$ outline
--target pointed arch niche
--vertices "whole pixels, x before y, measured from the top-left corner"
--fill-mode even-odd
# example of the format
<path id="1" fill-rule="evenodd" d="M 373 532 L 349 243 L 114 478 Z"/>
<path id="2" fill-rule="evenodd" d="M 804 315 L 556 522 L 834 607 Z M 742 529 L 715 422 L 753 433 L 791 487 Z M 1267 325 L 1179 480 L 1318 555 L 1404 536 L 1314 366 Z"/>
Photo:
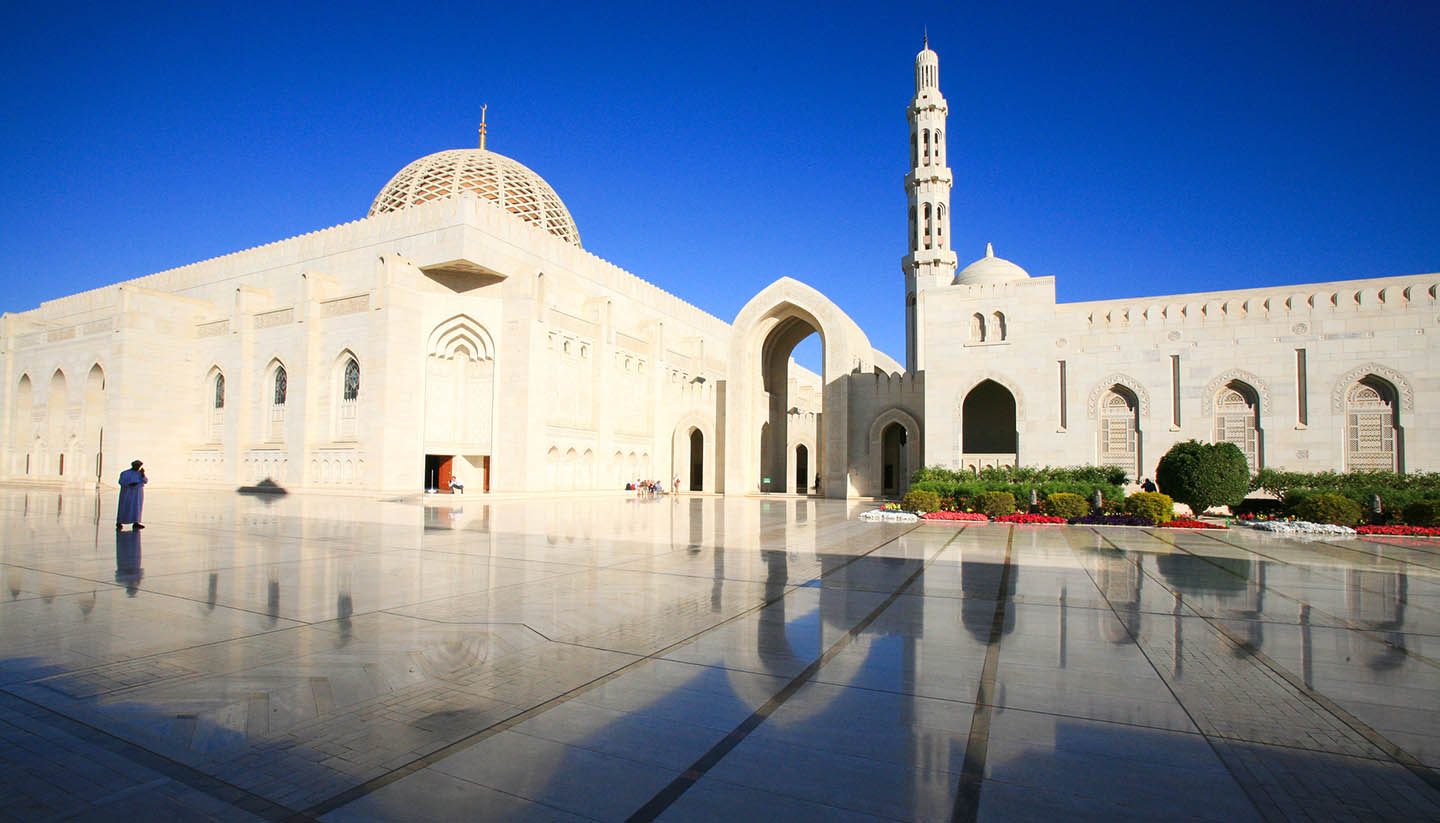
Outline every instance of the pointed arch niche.
<path id="1" fill-rule="evenodd" d="M 915 417 L 903 409 L 896 407 L 887 410 L 878 415 L 870 427 L 868 444 L 871 488 L 867 491 L 870 496 L 902 496 L 909 488 L 911 475 L 921 466 L 922 458 L 920 427 Z"/>
<path id="2" fill-rule="evenodd" d="M 426 355 L 424 448 L 428 461 L 442 460 L 467 490 L 488 491 L 494 429 L 496 344 L 488 330 L 473 317 L 461 313 L 436 324 L 429 337 Z M 594 483 L 593 454 L 581 465 L 570 459 L 564 464 L 569 478 L 569 488 L 588 487 Z"/>

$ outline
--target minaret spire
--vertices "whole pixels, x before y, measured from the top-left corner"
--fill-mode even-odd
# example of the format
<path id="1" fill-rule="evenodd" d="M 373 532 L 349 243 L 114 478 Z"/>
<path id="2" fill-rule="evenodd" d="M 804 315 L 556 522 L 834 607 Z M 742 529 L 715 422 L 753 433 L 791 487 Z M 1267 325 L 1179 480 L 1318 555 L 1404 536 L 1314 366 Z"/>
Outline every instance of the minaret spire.
<path id="1" fill-rule="evenodd" d="M 482 104 L 482 119 L 479 128 L 479 142 L 478 147 L 482 150 L 486 148 L 486 110 L 489 104 Z"/>
<path id="2" fill-rule="evenodd" d="M 923 291 L 951 284 L 957 267 L 957 258 L 950 246 L 950 195 L 953 179 L 948 163 L 945 135 L 948 106 L 938 86 L 938 55 L 928 47 L 928 26 L 924 34 L 924 48 L 915 58 L 915 93 L 907 112 L 910 128 L 910 170 L 905 179 L 908 204 L 908 253 L 901 263 L 906 280 L 907 370 L 924 370 L 923 342 L 919 334 L 923 321 L 924 306 Z"/>

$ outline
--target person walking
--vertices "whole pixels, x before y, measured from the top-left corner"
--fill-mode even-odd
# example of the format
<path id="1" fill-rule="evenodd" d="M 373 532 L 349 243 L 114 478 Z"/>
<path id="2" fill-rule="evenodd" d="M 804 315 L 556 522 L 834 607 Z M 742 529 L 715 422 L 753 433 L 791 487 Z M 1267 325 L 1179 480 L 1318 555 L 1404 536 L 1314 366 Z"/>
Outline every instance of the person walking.
<path id="1" fill-rule="evenodd" d="M 120 531 L 125 523 L 132 523 L 134 529 L 144 529 L 144 525 L 140 522 L 144 493 L 144 486 L 148 483 L 141 460 L 136 460 L 131 463 L 131 468 L 121 473 L 119 477 L 120 492 L 117 509 L 116 530 Z"/>

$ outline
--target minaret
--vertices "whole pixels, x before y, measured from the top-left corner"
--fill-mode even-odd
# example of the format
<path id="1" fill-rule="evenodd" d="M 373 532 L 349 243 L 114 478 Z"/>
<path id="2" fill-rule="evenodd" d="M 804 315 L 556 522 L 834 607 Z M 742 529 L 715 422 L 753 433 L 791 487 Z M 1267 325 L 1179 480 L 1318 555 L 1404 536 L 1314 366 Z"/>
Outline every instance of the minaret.
<path id="1" fill-rule="evenodd" d="M 944 131 L 948 109 L 938 84 L 938 55 L 929 48 L 927 35 L 924 48 L 915 59 L 915 95 L 906 112 L 910 127 L 910 170 L 905 179 L 908 202 L 908 253 L 902 261 L 906 282 L 907 370 L 913 372 L 925 368 L 919 330 L 923 317 L 923 291 L 952 282 L 958 262 L 949 242 L 949 200 L 953 177 L 948 165 Z"/>

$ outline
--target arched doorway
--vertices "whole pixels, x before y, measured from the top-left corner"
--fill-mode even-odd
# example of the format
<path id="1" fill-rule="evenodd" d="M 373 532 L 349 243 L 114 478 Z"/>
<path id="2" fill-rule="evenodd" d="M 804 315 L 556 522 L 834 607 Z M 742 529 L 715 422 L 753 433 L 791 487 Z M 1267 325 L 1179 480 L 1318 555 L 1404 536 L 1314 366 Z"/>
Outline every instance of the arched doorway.
<path id="1" fill-rule="evenodd" d="M 794 489 L 796 493 L 803 494 L 809 491 L 809 471 L 808 448 L 803 444 L 798 444 L 795 449 L 795 475 Z"/>
<path id="2" fill-rule="evenodd" d="M 978 384 L 965 396 L 962 406 L 962 465 L 973 469 L 1004 465 L 1016 465 L 1018 438 L 1016 420 L 1016 401 L 1011 391 L 994 380 L 986 379 Z"/>
<path id="3" fill-rule="evenodd" d="M 689 438 L 690 443 L 689 456 L 689 491 L 702 491 L 704 486 L 704 434 L 698 427 L 690 429 Z"/>
<path id="4" fill-rule="evenodd" d="M 907 463 L 905 446 L 908 438 L 905 427 L 900 422 L 893 422 L 884 428 L 881 438 L 882 470 L 882 495 L 887 496 L 896 496 L 900 494 L 911 471 Z"/>

